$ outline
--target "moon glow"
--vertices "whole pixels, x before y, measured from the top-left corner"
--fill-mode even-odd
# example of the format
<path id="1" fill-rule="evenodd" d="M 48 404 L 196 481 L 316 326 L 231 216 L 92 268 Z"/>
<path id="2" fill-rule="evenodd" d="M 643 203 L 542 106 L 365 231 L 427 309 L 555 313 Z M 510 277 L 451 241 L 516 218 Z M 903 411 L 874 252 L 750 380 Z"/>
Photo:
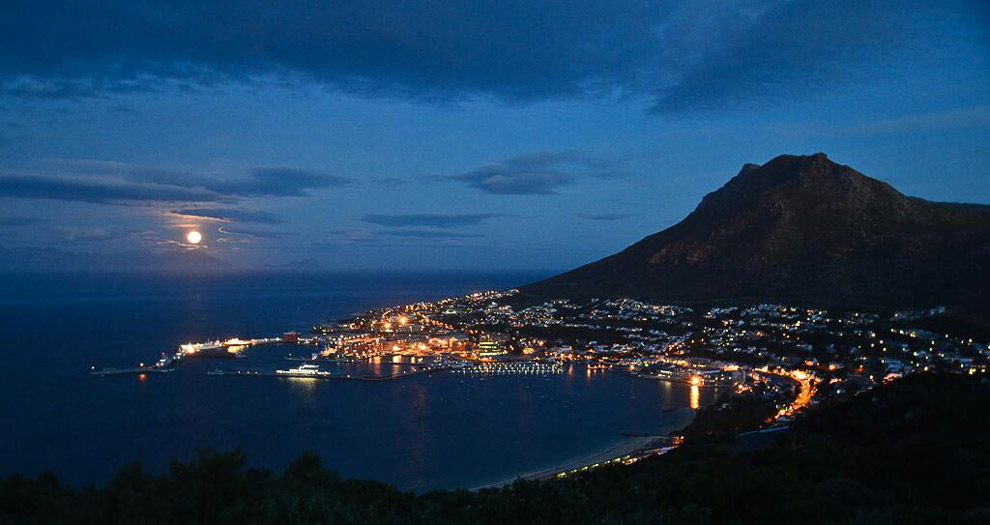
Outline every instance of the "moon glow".
<path id="1" fill-rule="evenodd" d="M 194 230 L 187 233 L 186 238 L 189 243 L 193 244 L 197 244 L 201 242 L 202 236 L 199 232 Z"/>

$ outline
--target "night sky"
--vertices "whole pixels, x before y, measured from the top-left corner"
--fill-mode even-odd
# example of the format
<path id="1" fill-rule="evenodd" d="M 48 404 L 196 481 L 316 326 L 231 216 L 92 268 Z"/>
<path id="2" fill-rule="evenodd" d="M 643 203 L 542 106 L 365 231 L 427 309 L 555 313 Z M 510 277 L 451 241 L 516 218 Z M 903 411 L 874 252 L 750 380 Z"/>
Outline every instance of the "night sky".
<path id="1" fill-rule="evenodd" d="M 203 231 L 202 250 L 240 266 L 277 264 L 311 257 L 334 269 L 564 269 L 602 257 L 679 220 L 748 162 L 762 163 L 779 154 L 828 153 L 831 159 L 888 182 L 908 194 L 935 200 L 990 203 L 990 5 L 985 1 L 682 1 L 378 1 L 324 2 L 274 1 L 202 2 L 6 0 L 0 10 L 0 246 L 52 247 L 79 252 L 182 249 L 187 230 Z"/>

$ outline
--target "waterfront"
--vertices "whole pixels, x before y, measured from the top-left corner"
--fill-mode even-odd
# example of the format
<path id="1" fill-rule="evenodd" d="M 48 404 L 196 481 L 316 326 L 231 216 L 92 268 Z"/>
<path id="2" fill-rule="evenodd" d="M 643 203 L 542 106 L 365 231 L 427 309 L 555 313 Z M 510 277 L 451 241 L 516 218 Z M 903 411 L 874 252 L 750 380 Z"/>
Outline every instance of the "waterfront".
<path id="1" fill-rule="evenodd" d="M 84 374 L 93 364 L 129 366 L 175 348 L 180 343 L 239 335 L 249 337 L 275 335 L 370 308 L 508 287 L 539 275 L 347 276 L 326 274 L 208 278 L 184 277 L 147 279 L 86 276 L 4 276 L 0 301 L 5 346 L 0 355 L 0 392 L 7 400 L 0 413 L 3 426 L 0 472 L 53 470 L 69 483 L 103 482 L 122 465 L 137 459 L 154 471 L 164 471 L 172 458 L 189 458 L 194 449 L 210 445 L 223 451 L 241 445 L 254 466 L 280 468 L 305 450 L 312 449 L 344 476 L 383 480 L 407 489 L 479 486 L 583 458 L 621 443 L 625 432 L 664 433 L 684 425 L 691 416 L 680 409 L 692 403 L 688 386 L 575 369 L 553 377 L 523 376 L 470 377 L 439 374 L 386 382 L 324 382 L 302 379 L 247 380 L 206 375 L 212 369 L 272 369 L 296 365 L 282 358 L 299 347 L 272 345 L 249 349 L 244 359 L 191 361 L 169 374 L 96 378 Z M 365 370 L 381 374 L 391 364 L 322 364 L 328 371 Z M 711 401 L 714 391 L 702 390 L 703 402 Z"/>

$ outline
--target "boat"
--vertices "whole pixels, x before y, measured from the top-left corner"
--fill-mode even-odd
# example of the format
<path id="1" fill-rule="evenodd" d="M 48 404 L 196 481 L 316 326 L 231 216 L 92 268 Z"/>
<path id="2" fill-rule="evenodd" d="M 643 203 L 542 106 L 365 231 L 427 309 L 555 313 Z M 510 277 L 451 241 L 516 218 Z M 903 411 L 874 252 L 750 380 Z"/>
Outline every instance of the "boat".
<path id="1" fill-rule="evenodd" d="M 174 370 L 170 368 L 148 367 L 138 366 L 140 367 L 122 368 L 109 368 L 97 369 L 93 368 L 89 371 L 89 375 L 100 377 L 114 375 L 136 374 L 159 373 L 168 373 Z"/>
<path id="2" fill-rule="evenodd" d="M 331 372 L 320 370 L 319 366 L 314 364 L 302 364 L 300 367 L 283 370 L 276 370 L 275 373 L 277 376 L 290 377 L 331 377 Z"/>

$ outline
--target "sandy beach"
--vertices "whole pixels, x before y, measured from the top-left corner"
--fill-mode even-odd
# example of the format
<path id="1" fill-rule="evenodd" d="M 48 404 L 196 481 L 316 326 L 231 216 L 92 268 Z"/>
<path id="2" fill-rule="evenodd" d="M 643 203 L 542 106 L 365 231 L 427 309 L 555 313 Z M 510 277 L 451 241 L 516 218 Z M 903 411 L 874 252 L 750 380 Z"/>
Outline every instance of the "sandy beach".
<path id="1" fill-rule="evenodd" d="M 650 435 L 648 436 L 636 436 L 624 437 L 622 441 L 608 448 L 582 458 L 545 469 L 521 474 L 517 476 L 493 483 L 477 487 L 471 490 L 479 490 L 491 488 L 496 488 L 510 484 L 517 480 L 531 480 L 551 478 L 563 472 L 568 472 L 588 466 L 600 464 L 632 454 L 643 449 L 656 448 L 667 445 L 667 440 L 662 436 Z"/>

